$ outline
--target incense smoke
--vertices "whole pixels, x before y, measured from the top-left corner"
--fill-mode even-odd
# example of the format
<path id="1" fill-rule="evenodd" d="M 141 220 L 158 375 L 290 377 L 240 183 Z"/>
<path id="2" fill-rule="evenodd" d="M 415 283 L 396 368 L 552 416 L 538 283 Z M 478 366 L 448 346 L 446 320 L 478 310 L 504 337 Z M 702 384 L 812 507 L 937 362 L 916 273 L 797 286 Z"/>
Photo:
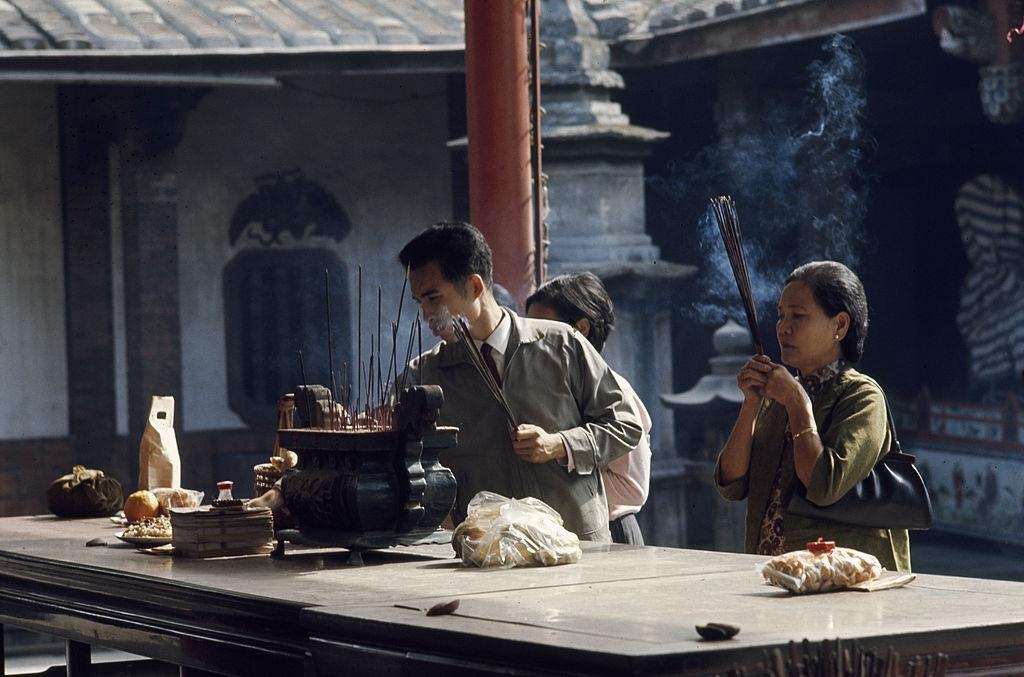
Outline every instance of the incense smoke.
<path id="1" fill-rule="evenodd" d="M 685 257 L 701 268 L 700 297 L 683 309 L 701 323 L 718 325 L 730 317 L 742 323 L 744 315 L 728 259 L 711 212 L 702 210 L 710 196 L 729 193 L 735 200 L 743 234 L 752 290 L 761 315 L 775 304 L 785 276 L 799 263 L 824 258 L 839 260 L 856 270 L 866 244 L 863 228 L 867 194 L 866 180 L 860 165 L 864 151 L 872 144 L 862 127 L 866 106 L 863 59 L 850 38 L 835 34 L 822 47 L 827 57 L 808 66 L 809 85 L 801 102 L 789 105 L 778 103 L 722 126 L 719 141 L 684 161 L 672 164 L 669 177 L 649 179 L 650 198 L 675 220 L 698 205 L 703 207 L 694 227 L 684 223 L 685 239 L 698 245 Z M 771 323 L 762 321 L 762 334 Z"/>

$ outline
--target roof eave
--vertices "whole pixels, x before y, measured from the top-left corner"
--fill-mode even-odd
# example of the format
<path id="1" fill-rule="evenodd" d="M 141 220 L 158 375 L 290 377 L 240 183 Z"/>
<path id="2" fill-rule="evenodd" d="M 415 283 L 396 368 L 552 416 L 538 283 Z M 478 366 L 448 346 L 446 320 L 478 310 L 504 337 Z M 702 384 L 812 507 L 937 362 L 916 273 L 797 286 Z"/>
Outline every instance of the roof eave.
<path id="1" fill-rule="evenodd" d="M 169 84 L 206 86 L 229 85 L 274 86 L 276 78 L 303 75 L 328 75 L 434 73 L 455 73 L 465 70 L 463 45 L 413 45 L 409 46 L 343 47 L 297 47 L 274 49 L 237 48 L 170 50 L 0 50 L 0 81 L 73 82 L 115 84 Z"/>
<path id="2" fill-rule="evenodd" d="M 919 16 L 927 11 L 925 0 L 812 0 L 803 2 L 777 3 L 759 10 L 718 17 L 653 33 L 630 34 L 622 37 L 612 45 L 612 69 L 664 65 L 815 38 L 838 32 L 846 32 Z"/>

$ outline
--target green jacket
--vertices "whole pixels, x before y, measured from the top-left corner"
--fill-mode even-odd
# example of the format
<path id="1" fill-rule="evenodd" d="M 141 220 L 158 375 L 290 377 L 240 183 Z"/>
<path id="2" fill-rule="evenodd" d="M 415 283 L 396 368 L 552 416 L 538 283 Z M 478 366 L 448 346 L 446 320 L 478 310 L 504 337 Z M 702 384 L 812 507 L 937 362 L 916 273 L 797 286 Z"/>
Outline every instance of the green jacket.
<path id="1" fill-rule="evenodd" d="M 807 493 L 808 500 L 819 505 L 829 505 L 836 502 L 857 483 L 867 476 L 876 462 L 890 447 L 891 437 L 882 390 L 875 381 L 851 368 L 847 368 L 827 383 L 812 401 L 813 416 L 824 449 L 813 470 Z M 792 444 L 784 443 L 787 414 L 784 407 L 775 402 L 765 403 L 757 416 L 755 425 L 748 474 L 726 485 L 720 483 L 717 463 L 715 470 L 715 482 L 720 494 L 727 500 L 747 499 L 745 548 L 748 553 L 756 553 L 758 534 L 767 506 L 774 476 L 781 460 L 782 506 L 786 505 L 797 481 L 793 460 Z M 803 518 L 783 512 L 786 551 L 806 548 L 806 543 L 821 536 L 838 544 L 872 554 L 889 570 L 910 571 L 909 537 L 906 530 L 862 528 Z"/>
<path id="2" fill-rule="evenodd" d="M 486 490 L 517 498 L 533 496 L 547 503 L 563 517 L 565 527 L 585 540 L 610 542 L 607 503 L 599 467 L 637 447 L 643 433 L 639 416 L 601 356 L 581 334 L 566 323 L 521 318 L 506 309 L 512 323 L 502 376 L 502 391 L 518 423 L 533 423 L 548 432 L 560 432 L 573 456 L 575 467 L 572 472 L 556 460 L 541 464 L 527 463 L 515 455 L 506 421 L 496 400 L 488 393 L 463 344 L 442 342 L 413 362 L 409 382 L 415 382 L 417 369 L 422 365 L 423 383 L 441 385 L 445 397 L 438 423 L 460 427 L 458 447 L 441 452 L 440 461 L 452 470 L 459 485 L 453 517 L 457 524 L 465 518 L 468 501 L 479 491 Z"/>

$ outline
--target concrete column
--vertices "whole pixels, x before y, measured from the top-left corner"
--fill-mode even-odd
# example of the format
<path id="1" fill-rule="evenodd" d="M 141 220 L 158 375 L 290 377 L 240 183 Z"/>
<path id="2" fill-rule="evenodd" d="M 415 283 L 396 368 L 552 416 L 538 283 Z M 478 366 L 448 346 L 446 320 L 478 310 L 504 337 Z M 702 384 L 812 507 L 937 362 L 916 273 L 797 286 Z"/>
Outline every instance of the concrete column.
<path id="1" fill-rule="evenodd" d="M 113 453 L 116 445 L 116 416 L 113 317 L 111 286 L 110 198 L 108 151 L 113 131 L 113 117 L 95 88 L 65 87 L 58 92 L 59 127 L 61 134 L 61 179 L 63 218 L 69 401 L 69 428 L 73 462 L 101 469 L 124 482 L 128 468 L 124 458 Z"/>
<path id="2" fill-rule="evenodd" d="M 121 148 L 125 312 L 129 419 L 128 455 L 133 474 L 128 475 L 134 484 L 139 460 L 136 453 L 153 395 L 171 395 L 175 397 L 175 428 L 182 430 L 181 324 L 179 299 L 178 250 L 178 171 L 175 154 L 188 112 L 197 99 L 193 93 L 163 90 L 143 90 L 124 101 L 124 132 Z"/>
<path id="3" fill-rule="evenodd" d="M 541 75 L 545 111 L 543 134 L 545 147 L 544 168 L 549 177 L 550 223 L 549 273 L 553 275 L 589 269 L 603 279 L 615 305 L 617 328 L 610 336 L 604 357 L 631 382 L 653 416 L 652 447 L 655 451 L 654 464 L 665 458 L 673 442 L 671 415 L 657 404 L 659 394 L 672 391 L 672 338 L 670 334 L 670 312 L 682 281 L 697 271 L 693 268 L 659 260 L 660 252 L 646 232 L 643 161 L 653 144 L 667 137 L 668 133 L 633 125 L 610 94 L 624 86 L 621 75 L 609 69 L 609 51 L 581 0 L 545 0 L 542 6 L 541 34 L 543 43 Z"/>

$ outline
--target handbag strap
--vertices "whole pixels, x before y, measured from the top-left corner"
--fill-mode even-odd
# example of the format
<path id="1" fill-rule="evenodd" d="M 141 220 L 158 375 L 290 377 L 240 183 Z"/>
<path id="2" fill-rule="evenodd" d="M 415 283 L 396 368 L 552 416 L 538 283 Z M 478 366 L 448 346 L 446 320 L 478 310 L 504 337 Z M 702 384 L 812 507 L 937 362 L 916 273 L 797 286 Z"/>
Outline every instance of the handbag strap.
<path id="1" fill-rule="evenodd" d="M 901 445 L 898 439 L 893 414 L 884 391 L 879 386 L 879 389 L 882 393 L 887 413 L 888 423 L 891 433 L 891 441 L 888 453 L 881 457 L 879 462 L 885 459 L 914 463 L 916 459 L 914 455 L 903 452 Z"/>

